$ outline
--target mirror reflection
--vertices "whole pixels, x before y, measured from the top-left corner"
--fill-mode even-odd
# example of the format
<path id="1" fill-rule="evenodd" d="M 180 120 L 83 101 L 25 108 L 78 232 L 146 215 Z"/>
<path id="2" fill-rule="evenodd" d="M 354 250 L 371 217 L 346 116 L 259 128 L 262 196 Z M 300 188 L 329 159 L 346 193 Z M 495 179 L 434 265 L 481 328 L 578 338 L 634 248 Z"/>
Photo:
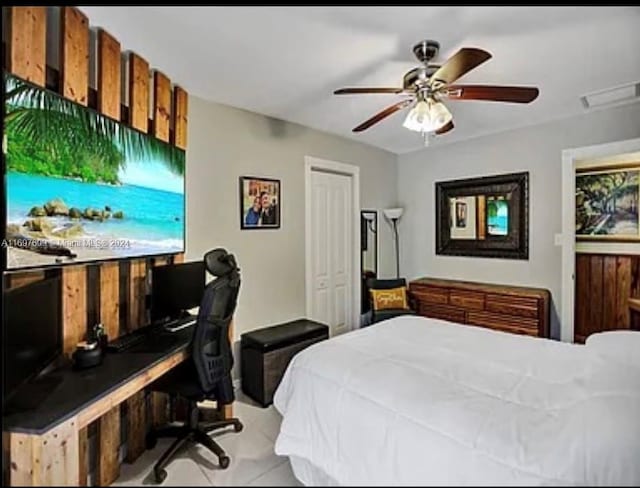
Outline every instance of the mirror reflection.
<path id="1" fill-rule="evenodd" d="M 361 210 L 361 272 L 362 282 L 361 289 L 362 293 L 361 308 L 362 315 L 368 314 L 370 307 L 369 293 L 366 283 L 368 279 L 377 277 L 378 245 L 377 233 L 378 227 L 378 212 L 375 210 Z"/>

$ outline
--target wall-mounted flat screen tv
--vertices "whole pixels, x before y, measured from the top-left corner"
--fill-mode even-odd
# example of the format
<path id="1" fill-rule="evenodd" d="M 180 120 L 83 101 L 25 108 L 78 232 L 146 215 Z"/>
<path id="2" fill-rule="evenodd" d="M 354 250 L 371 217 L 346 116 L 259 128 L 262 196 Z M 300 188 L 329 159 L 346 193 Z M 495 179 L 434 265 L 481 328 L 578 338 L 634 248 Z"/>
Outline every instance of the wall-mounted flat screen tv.
<path id="1" fill-rule="evenodd" d="M 133 129 L 96 111 L 66 99 L 56 93 L 34 85 L 4 72 L 5 89 L 3 154 L 4 158 L 4 196 L 5 233 L 3 245 L 8 270 L 184 252 L 185 226 L 185 152 L 148 134 Z"/>

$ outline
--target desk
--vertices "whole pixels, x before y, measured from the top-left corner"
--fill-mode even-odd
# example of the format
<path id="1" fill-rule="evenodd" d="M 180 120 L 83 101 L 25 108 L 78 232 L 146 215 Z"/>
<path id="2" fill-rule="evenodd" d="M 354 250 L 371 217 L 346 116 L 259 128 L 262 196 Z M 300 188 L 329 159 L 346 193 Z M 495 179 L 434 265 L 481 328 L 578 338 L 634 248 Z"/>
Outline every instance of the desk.
<path id="1" fill-rule="evenodd" d="M 79 486 L 80 461 L 79 430 L 100 417 L 183 361 L 188 357 L 188 348 L 194 328 L 190 327 L 177 332 L 162 341 L 153 341 L 129 352 L 107 354 L 101 366 L 81 371 L 74 371 L 69 367 L 56 371 L 60 381 L 44 402 L 32 410 L 15 413 L 3 417 L 3 449 L 9 453 L 10 485 L 29 486 L 43 485 L 56 486 Z"/>

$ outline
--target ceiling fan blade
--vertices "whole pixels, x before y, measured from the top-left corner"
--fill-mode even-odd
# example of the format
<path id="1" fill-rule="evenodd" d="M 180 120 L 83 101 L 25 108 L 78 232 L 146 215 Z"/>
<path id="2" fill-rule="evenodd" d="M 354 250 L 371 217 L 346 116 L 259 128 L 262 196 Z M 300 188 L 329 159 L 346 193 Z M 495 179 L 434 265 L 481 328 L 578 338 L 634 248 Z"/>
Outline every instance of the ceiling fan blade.
<path id="1" fill-rule="evenodd" d="M 529 103 L 536 99 L 539 93 L 538 88 L 533 87 L 500 86 L 482 85 L 454 85 L 447 87 L 444 91 L 449 99 L 456 100 L 479 100 L 518 103 Z"/>
<path id="2" fill-rule="evenodd" d="M 353 132 L 361 132 L 367 129 L 378 122 L 398 111 L 413 103 L 413 99 L 408 99 L 399 102 L 383 110 L 353 129 Z"/>
<path id="3" fill-rule="evenodd" d="M 357 87 L 353 88 L 342 88 L 335 91 L 334 92 L 335 95 L 351 94 L 398 94 L 403 92 L 403 88 L 371 87 Z"/>
<path id="4" fill-rule="evenodd" d="M 436 135 L 441 135 L 446 133 L 450 131 L 455 127 L 452 120 L 437 130 L 435 132 Z"/>
<path id="5" fill-rule="evenodd" d="M 453 82 L 465 74 L 486 61 L 491 58 L 491 54 L 483 50 L 475 48 L 463 48 L 450 58 L 430 77 L 431 83 L 435 80 L 448 84 Z"/>

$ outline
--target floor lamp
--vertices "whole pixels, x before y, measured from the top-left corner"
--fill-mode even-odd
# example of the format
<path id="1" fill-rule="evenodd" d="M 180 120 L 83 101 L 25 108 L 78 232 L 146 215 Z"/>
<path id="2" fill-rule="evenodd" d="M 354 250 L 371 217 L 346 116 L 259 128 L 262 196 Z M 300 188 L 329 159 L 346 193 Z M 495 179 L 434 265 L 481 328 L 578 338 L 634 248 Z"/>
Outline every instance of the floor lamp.
<path id="1" fill-rule="evenodd" d="M 399 267 L 399 240 L 397 226 L 397 222 L 403 214 L 403 208 L 392 208 L 388 209 L 384 209 L 383 212 L 386 218 L 392 222 L 394 234 L 395 241 L 396 261 L 396 278 L 400 278 Z"/>

